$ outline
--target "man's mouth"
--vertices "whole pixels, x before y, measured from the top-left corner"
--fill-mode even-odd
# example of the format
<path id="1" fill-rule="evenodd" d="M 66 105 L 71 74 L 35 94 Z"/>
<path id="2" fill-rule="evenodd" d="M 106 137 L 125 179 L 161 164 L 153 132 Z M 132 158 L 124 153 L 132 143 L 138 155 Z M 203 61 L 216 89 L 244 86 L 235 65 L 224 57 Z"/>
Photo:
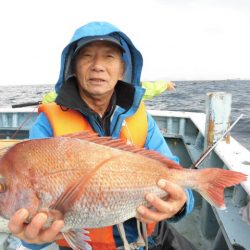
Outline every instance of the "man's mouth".
<path id="1" fill-rule="evenodd" d="M 90 78 L 89 81 L 90 82 L 93 84 L 100 84 L 105 82 L 105 80 L 100 78 Z"/>

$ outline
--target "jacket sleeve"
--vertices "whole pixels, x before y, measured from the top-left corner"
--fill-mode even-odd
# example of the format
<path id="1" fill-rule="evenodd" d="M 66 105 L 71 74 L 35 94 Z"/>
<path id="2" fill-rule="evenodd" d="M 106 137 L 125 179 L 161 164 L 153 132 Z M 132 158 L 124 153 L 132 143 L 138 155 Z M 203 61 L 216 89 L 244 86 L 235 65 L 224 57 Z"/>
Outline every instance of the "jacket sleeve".
<path id="1" fill-rule="evenodd" d="M 29 132 L 29 139 L 35 139 L 51 137 L 53 136 L 53 134 L 51 126 L 45 114 L 43 113 L 42 113 L 37 117 L 36 121 L 32 127 Z"/>
<path id="2" fill-rule="evenodd" d="M 179 159 L 177 156 L 173 155 L 158 127 L 155 121 L 150 114 L 147 114 L 148 122 L 148 132 L 145 145 L 145 148 L 152 150 L 154 150 L 160 153 L 170 159 L 171 159 L 176 162 L 179 163 Z M 183 217 L 188 214 L 193 210 L 194 204 L 194 199 L 193 194 L 191 189 L 185 189 L 185 191 L 187 195 L 187 200 L 186 205 L 182 211 L 182 212 L 170 219 L 169 220 L 173 222 L 180 220 Z"/>
<path id="3" fill-rule="evenodd" d="M 37 250 L 44 250 L 51 249 L 50 246 L 54 243 L 47 243 L 39 245 L 37 244 L 30 244 L 23 241 L 22 242 L 22 246 L 26 248 L 26 249 Z"/>

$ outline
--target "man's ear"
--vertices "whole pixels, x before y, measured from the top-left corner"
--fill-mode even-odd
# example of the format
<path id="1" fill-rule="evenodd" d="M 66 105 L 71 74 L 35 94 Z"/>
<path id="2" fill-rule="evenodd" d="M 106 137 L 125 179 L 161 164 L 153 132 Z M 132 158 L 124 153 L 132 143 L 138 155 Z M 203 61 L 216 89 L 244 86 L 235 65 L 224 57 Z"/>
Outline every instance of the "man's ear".
<path id="1" fill-rule="evenodd" d="M 122 62 L 122 70 L 120 78 L 122 78 L 119 80 L 123 80 L 124 75 L 125 71 L 125 64 L 124 60 L 120 61 Z"/>

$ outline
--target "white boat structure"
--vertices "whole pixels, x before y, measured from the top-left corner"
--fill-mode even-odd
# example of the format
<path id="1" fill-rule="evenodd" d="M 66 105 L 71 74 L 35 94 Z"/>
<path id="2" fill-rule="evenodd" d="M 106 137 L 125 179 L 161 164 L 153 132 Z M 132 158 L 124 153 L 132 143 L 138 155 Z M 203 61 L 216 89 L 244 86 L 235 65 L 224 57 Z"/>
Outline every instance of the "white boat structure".
<path id="1" fill-rule="evenodd" d="M 250 250 L 250 225 L 247 221 L 243 220 L 239 212 L 240 208 L 248 204 L 250 195 L 250 177 L 242 184 L 225 190 L 225 197 L 226 209 L 222 210 L 212 207 L 197 193 L 194 193 L 196 201 L 194 212 L 177 223 L 173 224 L 179 232 L 185 236 L 200 250 L 244 250 L 242 249 Z M 227 93 L 218 92 L 216 93 L 207 93 L 206 111 L 202 113 L 171 111 L 148 110 L 155 119 L 160 129 L 172 151 L 176 155 L 180 158 L 180 162 L 183 167 L 188 168 L 199 159 L 205 149 L 219 139 L 225 132 L 229 126 L 231 107 L 231 95 Z M 220 141 L 216 147 L 198 168 L 213 167 L 219 167 L 242 172 L 250 175 L 250 152 L 237 141 L 228 135 L 224 140 Z M 15 139 L 22 139 L 27 138 L 29 129 L 38 115 L 35 108 L 20 108 L 16 109 L 8 108 L 0 108 L 0 139 L 12 139 L 14 134 Z M 7 233 L 1 233 L 0 244 L 0 249 L 5 249 L 6 245 Z M 4 228 L 0 228 L 0 232 L 4 232 Z"/>

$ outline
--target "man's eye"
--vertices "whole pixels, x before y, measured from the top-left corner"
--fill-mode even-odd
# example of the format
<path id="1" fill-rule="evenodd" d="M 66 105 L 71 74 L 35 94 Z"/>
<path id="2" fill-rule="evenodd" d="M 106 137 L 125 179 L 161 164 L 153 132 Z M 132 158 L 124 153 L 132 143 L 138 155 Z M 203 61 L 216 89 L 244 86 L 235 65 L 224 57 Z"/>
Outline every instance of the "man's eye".
<path id="1" fill-rule="evenodd" d="M 91 56 L 91 53 L 85 51 L 81 51 L 83 52 L 79 53 L 79 57 L 87 57 Z"/>
<path id="2" fill-rule="evenodd" d="M 83 57 L 90 57 L 92 55 L 90 54 L 83 54 Z"/>

